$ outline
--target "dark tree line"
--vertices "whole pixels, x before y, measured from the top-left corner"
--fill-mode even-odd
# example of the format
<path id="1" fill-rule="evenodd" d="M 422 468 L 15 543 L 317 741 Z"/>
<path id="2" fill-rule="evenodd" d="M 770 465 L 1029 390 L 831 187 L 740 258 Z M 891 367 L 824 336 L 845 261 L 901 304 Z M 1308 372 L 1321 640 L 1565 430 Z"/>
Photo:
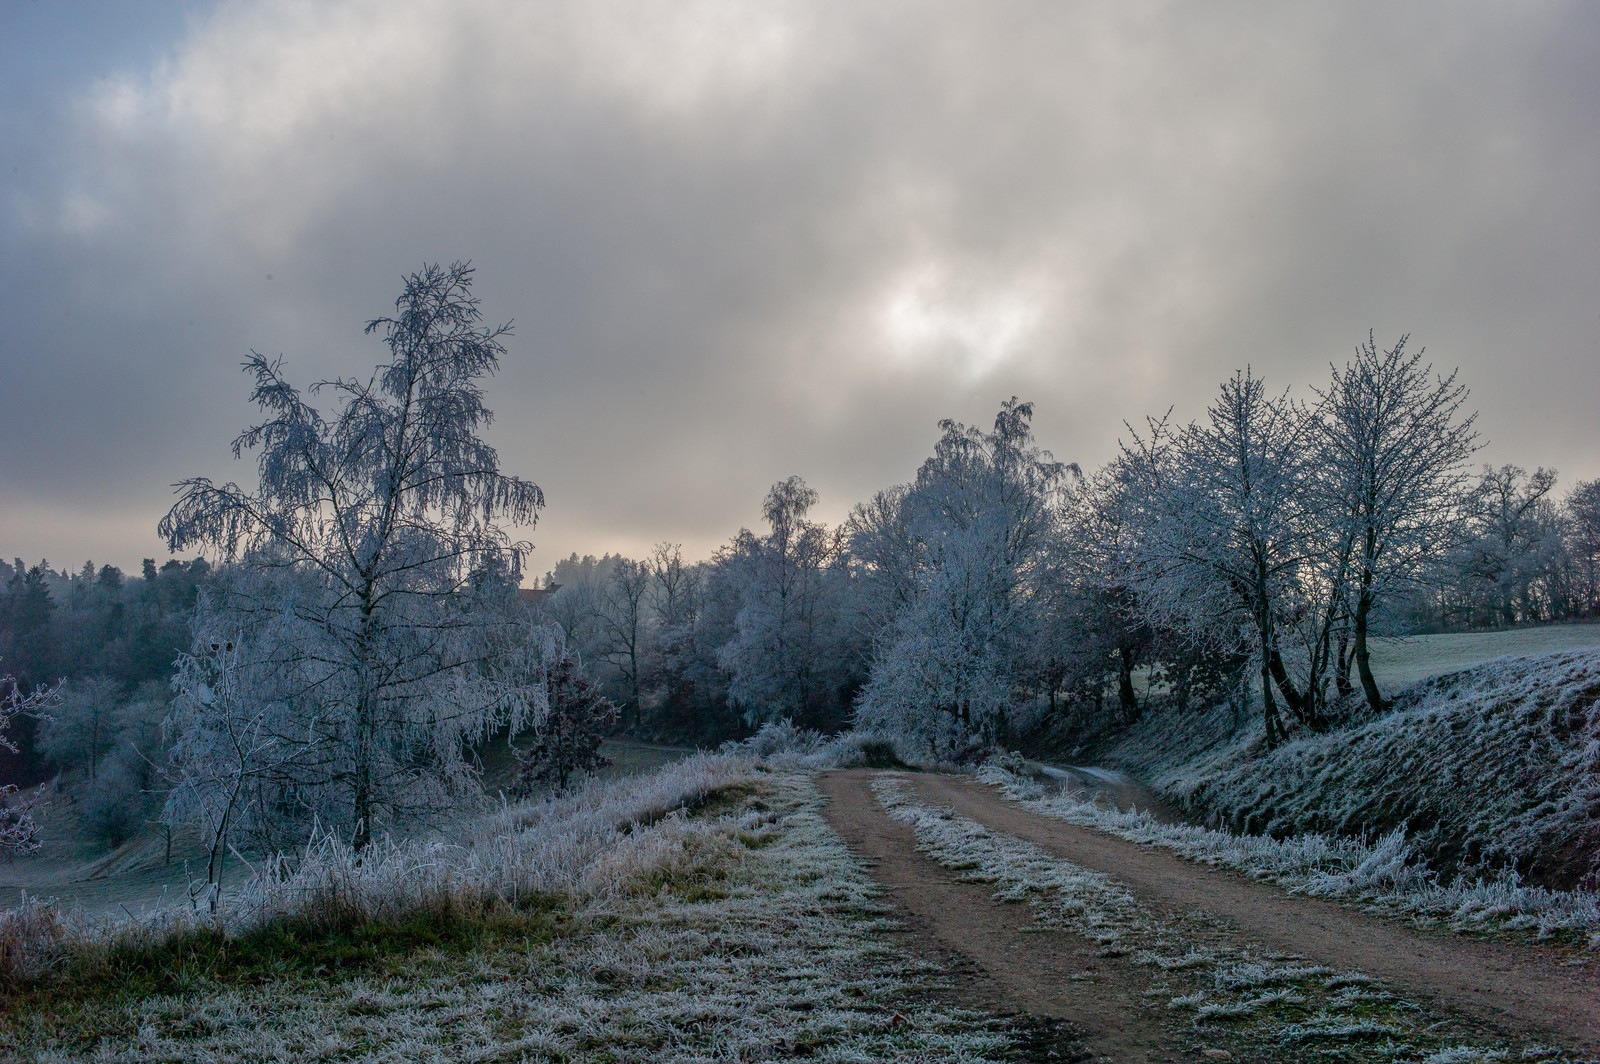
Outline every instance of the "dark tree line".
<path id="1" fill-rule="evenodd" d="M 77 571 L 53 570 L 46 559 L 30 566 L 21 559 L 0 563 L 0 652 L 24 689 L 61 678 L 106 677 L 130 691 L 143 682 L 169 680 L 175 658 L 189 645 L 189 623 L 198 588 L 207 580 L 212 566 L 200 558 L 190 561 L 170 560 L 158 567 L 153 559 L 144 559 L 140 575 L 130 577 L 114 566 L 85 562 Z"/>
<path id="2" fill-rule="evenodd" d="M 208 562 L 170 560 L 158 568 L 153 559 L 145 559 L 139 576 L 127 576 L 117 567 L 86 562 L 77 571 L 53 570 L 46 560 L 30 566 L 20 559 L 0 565 L 0 659 L 6 672 L 15 675 L 19 698 L 61 683 L 46 713 L 17 714 L 13 719 L 13 750 L 0 745 L 0 780 L 13 785 L 31 785 L 65 772 L 82 773 L 83 780 L 73 791 L 86 832 L 111 845 L 131 837 L 156 816 L 164 789 L 160 768 L 166 754 L 160 725 L 167 712 L 174 661 L 190 646 L 190 624 L 198 591 L 214 574 Z"/>

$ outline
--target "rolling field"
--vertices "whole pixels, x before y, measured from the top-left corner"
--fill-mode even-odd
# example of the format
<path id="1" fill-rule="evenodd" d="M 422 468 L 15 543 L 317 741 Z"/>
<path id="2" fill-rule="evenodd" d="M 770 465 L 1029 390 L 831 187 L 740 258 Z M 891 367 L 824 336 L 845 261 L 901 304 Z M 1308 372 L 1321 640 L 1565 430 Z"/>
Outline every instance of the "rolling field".
<path id="1" fill-rule="evenodd" d="M 1585 623 L 1490 631 L 1450 633 L 1376 639 L 1372 644 L 1373 671 L 1380 684 L 1390 690 L 1411 684 L 1435 675 L 1460 670 L 1498 657 L 1538 655 L 1600 647 L 1600 623 Z"/>

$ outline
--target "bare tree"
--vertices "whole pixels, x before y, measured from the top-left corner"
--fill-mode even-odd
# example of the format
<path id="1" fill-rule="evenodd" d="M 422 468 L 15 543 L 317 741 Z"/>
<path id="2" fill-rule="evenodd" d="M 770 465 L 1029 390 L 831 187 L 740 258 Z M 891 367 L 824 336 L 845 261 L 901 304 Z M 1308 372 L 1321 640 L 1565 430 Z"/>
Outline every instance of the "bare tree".
<path id="1" fill-rule="evenodd" d="M 533 525 L 544 499 L 536 484 L 501 473 L 497 454 L 478 434 L 491 419 L 478 382 L 495 371 L 510 326 L 484 327 L 466 263 L 429 267 L 407 277 L 394 315 L 369 321 L 366 332 L 380 332 L 391 356 L 367 380 L 341 379 L 312 386 L 336 393 L 339 408 L 328 420 L 283 375 L 281 364 L 253 352 L 243 367 L 255 380 L 253 399 L 269 416 L 234 440 L 234 456 L 259 448 L 257 489 L 195 477 L 178 485 L 182 496 L 158 525 L 171 550 L 208 546 L 258 572 L 282 574 L 275 589 L 233 596 L 217 605 L 247 618 L 293 617 L 297 625 L 262 623 L 253 630 L 261 637 L 294 637 L 299 648 L 289 656 L 255 655 L 294 665 L 277 696 L 292 697 L 297 725 L 315 721 L 317 756 L 307 760 L 295 801 L 312 792 L 361 848 L 381 823 L 418 810 L 419 802 L 449 801 L 473 785 L 462 755 L 473 737 L 524 719 L 539 672 L 502 656 L 517 642 L 513 611 L 487 607 L 511 595 L 528 543 L 513 541 L 498 522 Z"/>
<path id="2" fill-rule="evenodd" d="M 1330 498 L 1335 537 L 1346 536 L 1352 550 L 1351 611 L 1355 664 L 1366 699 L 1374 712 L 1388 708 L 1371 670 L 1368 640 L 1373 613 L 1391 593 L 1414 583 L 1429 562 L 1444 553 L 1458 536 L 1466 461 L 1476 449 L 1475 414 L 1461 415 L 1467 392 L 1453 374 L 1439 377 L 1422 360 L 1423 351 L 1407 354 L 1405 335 L 1389 350 L 1381 351 L 1370 334 L 1353 361 L 1331 371 L 1331 381 L 1320 397 L 1321 463 Z"/>
<path id="3" fill-rule="evenodd" d="M 1286 737 L 1274 686 L 1294 718 L 1315 729 L 1325 726 L 1314 699 L 1317 677 L 1308 673 L 1304 688 L 1290 675 L 1284 655 L 1283 632 L 1286 618 L 1299 613 L 1302 571 L 1308 564 L 1317 525 L 1305 508 L 1313 501 L 1305 490 L 1312 428 L 1305 410 L 1285 397 L 1269 398 L 1262 381 L 1246 370 L 1225 382 L 1202 422 L 1174 432 L 1164 420 L 1152 421 L 1149 439 L 1135 434 L 1119 455 L 1141 526 L 1132 576 L 1142 607 L 1159 620 L 1187 630 L 1225 654 L 1251 644 L 1259 669 L 1263 716 L 1268 742 L 1275 743 Z"/>
<path id="4" fill-rule="evenodd" d="M 655 545 L 649 560 L 652 605 L 662 627 L 669 630 L 693 623 L 697 607 L 697 599 L 701 581 L 699 572 L 695 566 L 684 563 L 680 544 L 659 543 Z"/>
<path id="5" fill-rule="evenodd" d="M 1091 476 L 1075 475 L 1062 510 L 1062 530 L 1053 558 L 1054 625 L 1069 635 L 1048 641 L 1050 656 L 1042 660 L 1047 670 L 1053 670 L 1049 695 L 1054 707 L 1055 687 L 1063 681 L 1088 692 L 1099 708 L 1107 678 L 1114 672 L 1117 701 L 1125 720 L 1133 720 L 1141 710 L 1133 682 L 1134 672 L 1153 649 L 1155 630 L 1150 617 L 1138 609 L 1133 585 L 1133 565 L 1142 529 L 1126 470 L 1115 463 Z"/>
<path id="6" fill-rule="evenodd" d="M 625 729 L 639 721 L 642 696 L 642 677 L 648 652 L 649 624 L 647 596 L 652 587 L 652 570 L 646 563 L 619 557 L 601 594 L 601 607 L 597 619 L 605 634 L 605 658 L 620 672 L 629 694 L 622 710 L 622 725 Z"/>
<path id="7" fill-rule="evenodd" d="M 1547 498 L 1557 482 L 1556 470 L 1539 467 L 1530 473 L 1518 466 L 1507 464 L 1499 467 L 1485 466 L 1466 503 L 1469 536 L 1456 562 L 1469 594 L 1478 601 L 1490 623 L 1510 624 L 1540 619 L 1539 587 L 1561 547 L 1555 512 Z"/>

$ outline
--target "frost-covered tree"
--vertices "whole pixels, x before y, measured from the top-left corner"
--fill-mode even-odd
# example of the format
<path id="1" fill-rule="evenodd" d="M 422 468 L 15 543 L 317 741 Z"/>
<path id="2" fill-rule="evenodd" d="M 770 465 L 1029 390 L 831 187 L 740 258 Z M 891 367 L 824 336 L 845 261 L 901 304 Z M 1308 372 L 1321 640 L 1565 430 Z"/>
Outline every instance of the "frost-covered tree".
<path id="1" fill-rule="evenodd" d="M 834 673 L 840 663 L 836 629 L 838 588 L 842 573 L 834 567 L 842 548 L 840 533 L 805 518 L 819 497 L 799 476 L 792 476 L 772 487 L 762 504 L 769 531 L 764 537 L 742 530 L 729 552 L 727 563 L 739 586 L 739 607 L 734 619 L 735 634 L 718 652 L 719 662 L 729 675 L 729 696 L 751 723 L 791 719 L 815 726 L 837 724 L 826 717 L 835 695 Z"/>
<path id="2" fill-rule="evenodd" d="M 41 748 L 58 764 L 86 766 L 89 780 L 95 780 L 100 762 L 115 742 L 121 729 L 121 713 L 124 703 L 120 684 L 104 677 L 92 677 L 64 683 L 60 703 L 51 720 L 41 729 L 39 740 Z"/>
<path id="3" fill-rule="evenodd" d="M 1039 660 L 1053 689 L 1063 684 L 1087 696 L 1099 707 L 1108 679 L 1114 685 L 1118 704 L 1124 719 L 1133 719 L 1141 710 L 1133 683 L 1136 668 L 1152 663 L 1157 631 L 1150 617 L 1139 609 L 1132 581 L 1142 524 L 1127 468 L 1115 463 L 1090 476 L 1074 476 L 1061 513 L 1063 526 L 1052 554 L 1050 628 L 1052 633 Z M 1189 687 L 1181 678 L 1178 686 Z"/>
<path id="4" fill-rule="evenodd" d="M 113 734 L 93 779 L 82 785 L 75 798 L 84 834 L 109 847 L 121 844 L 153 825 L 165 829 L 158 817 L 167 792 L 164 770 L 166 753 L 160 728 L 169 708 L 170 685 L 152 681 L 140 684 L 131 696 L 119 699 L 109 723 Z M 171 830 L 167 830 L 168 855 L 170 861 Z"/>
<path id="5" fill-rule="evenodd" d="M 1313 696 L 1314 674 L 1297 683 L 1289 671 L 1284 652 L 1285 622 L 1303 612 L 1302 581 L 1316 546 L 1317 522 L 1307 508 L 1316 502 L 1307 487 L 1314 428 L 1304 409 L 1286 398 L 1268 396 L 1263 382 L 1246 370 L 1225 382 L 1203 421 L 1174 431 L 1163 421 L 1152 422 L 1150 436 L 1124 443 L 1120 459 L 1138 496 L 1143 528 L 1132 573 L 1142 609 L 1210 644 L 1213 653 L 1226 654 L 1249 646 L 1258 664 L 1264 723 L 1269 743 L 1286 735 L 1274 687 L 1296 719 L 1315 728 L 1323 725 Z"/>
<path id="6" fill-rule="evenodd" d="M 541 617 L 561 628 L 567 644 L 586 666 L 592 679 L 599 683 L 620 709 L 624 728 L 632 730 L 639 726 L 657 651 L 658 622 L 653 603 L 655 583 L 651 564 L 618 555 L 580 556 L 575 553 L 556 564 L 547 577 L 550 592 L 539 605 Z"/>
<path id="7" fill-rule="evenodd" d="M 619 558 L 608 554 L 598 558 L 592 555 L 579 556 L 575 553 L 558 562 L 546 577 L 547 594 L 538 609 L 545 620 L 560 627 L 569 646 L 586 661 L 604 661 L 610 635 L 602 620 L 610 575 Z"/>
<path id="8" fill-rule="evenodd" d="M 715 673 L 715 654 L 700 655 L 697 640 L 707 566 L 684 561 L 680 544 L 658 543 L 649 557 L 650 587 L 648 596 L 655 623 L 655 637 L 649 679 L 651 694 L 648 719 L 644 723 L 650 733 L 665 738 L 699 740 L 698 728 L 684 728 L 690 719 L 700 727 L 716 725 L 707 719 L 704 706 L 695 706 L 698 686 L 692 677 L 703 655 L 709 663 L 703 672 Z M 720 698 L 716 702 L 720 712 L 726 701 Z"/>
<path id="9" fill-rule="evenodd" d="M 30 853 L 38 849 L 39 827 L 33 815 L 39 799 L 39 794 L 24 795 L 14 783 L 0 783 L 0 856 Z M 0 748 L 15 754 L 19 749 L 9 736 L 13 721 L 24 716 L 48 718 L 48 712 L 56 702 L 56 688 L 37 687 L 26 696 L 22 694 L 13 676 L 0 677 Z"/>
<path id="10" fill-rule="evenodd" d="M 1498 467 L 1487 466 L 1465 502 L 1467 539 L 1456 556 L 1455 566 L 1467 607 L 1481 623 L 1506 625 L 1546 619 L 1549 570 L 1559 564 L 1562 547 L 1558 517 L 1548 497 L 1557 482 L 1556 470 L 1539 467 L 1531 473 L 1521 467 L 1509 464 Z"/>
<path id="11" fill-rule="evenodd" d="M 171 550 L 208 546 L 236 564 L 236 574 L 196 623 L 201 646 L 187 659 L 173 716 L 175 758 L 186 781 L 220 778 L 217 819 L 223 818 L 242 757 L 277 763 L 283 784 L 259 796 L 259 813 L 304 823 L 311 816 L 348 833 L 359 848 L 388 823 L 445 808 L 476 789 L 466 750 L 490 731 L 522 724 L 538 697 L 539 663 L 510 599 L 528 543 L 513 540 L 500 524 L 533 525 L 544 499 L 535 483 L 501 473 L 497 454 L 479 435 L 491 419 L 479 383 L 496 369 L 510 326 L 486 327 L 471 289 L 472 269 L 459 262 L 446 268 L 430 264 L 407 278 L 394 315 L 369 321 L 366 333 L 380 333 L 390 356 L 368 378 L 325 381 L 310 390 L 333 392 L 336 408 L 327 416 L 285 378 L 281 363 L 252 352 L 243 367 L 254 380 L 253 400 L 268 416 L 234 440 L 235 458 L 257 450 L 258 485 L 252 489 L 199 477 L 178 484 L 182 496 L 158 525 Z M 206 691 L 219 689 L 204 673 L 210 644 L 232 641 L 250 680 L 234 712 L 238 729 L 217 731 Z"/>
<path id="12" fill-rule="evenodd" d="M 855 527 L 858 538 L 875 550 L 876 579 L 885 602 L 905 598 L 886 634 L 876 641 L 868 681 L 856 704 L 859 725 L 897 732 L 926 743 L 937 755 L 959 757 L 997 740 L 1006 729 L 1009 711 L 1028 681 L 1028 658 L 1037 639 L 1049 570 L 1048 557 L 1066 467 L 1034 442 L 1031 426 L 1033 407 L 1014 398 L 1002 404 L 991 431 L 949 420 L 940 423 L 942 436 L 910 487 L 874 502 L 879 509 L 896 506 L 899 513 L 859 514 Z"/>
<path id="13" fill-rule="evenodd" d="M 890 636 L 898 616 L 915 602 L 924 550 L 910 524 L 906 498 L 911 489 L 909 485 L 898 485 L 875 493 L 871 499 L 854 507 L 845 527 L 850 564 L 854 573 L 854 620 L 868 640 L 875 644 Z"/>
<path id="14" fill-rule="evenodd" d="M 901 613 L 875 656 L 869 678 L 857 704 L 857 726 L 866 730 L 891 732 L 924 746 L 938 757 L 961 758 L 994 742 L 1003 728 L 1015 681 L 1010 644 L 1016 621 L 1001 590 L 1006 580 L 992 539 L 982 535 L 956 533 L 943 543 L 938 564 L 923 574 L 917 595 Z"/>
<path id="15" fill-rule="evenodd" d="M 315 769 L 326 765 L 315 719 L 303 723 L 296 718 L 294 693 L 286 687 L 306 643 L 284 638 L 282 633 L 253 632 L 248 642 L 243 632 L 234 633 L 228 613 L 213 612 L 203 600 L 197 617 L 195 650 L 181 657 L 173 683 L 176 694 L 167 719 L 172 787 L 162 815 L 169 827 L 187 824 L 198 827 L 208 855 L 203 901 L 212 912 L 218 908 L 223 864 L 241 833 L 264 849 L 284 846 L 284 805 L 302 777 L 295 763 L 314 759 L 308 783 L 316 787 Z M 266 623 L 297 624 L 297 620 L 282 614 L 264 619 Z"/>
<path id="16" fill-rule="evenodd" d="M 605 636 L 605 657 L 621 676 L 627 695 L 623 713 L 623 727 L 631 727 L 638 723 L 642 701 L 644 676 L 652 649 L 653 627 L 648 598 L 652 585 L 652 571 L 647 563 L 620 557 L 613 567 L 602 593 L 599 621 Z"/>
<path id="17" fill-rule="evenodd" d="M 1581 616 L 1600 616 L 1600 479 L 1578 483 L 1567 496 L 1563 508 L 1567 526 L 1568 552 L 1572 560 L 1575 607 L 1574 612 Z"/>
<path id="18" fill-rule="evenodd" d="M 1371 671 L 1368 640 L 1372 616 L 1391 594 L 1414 585 L 1430 562 L 1444 554 L 1458 539 L 1462 497 L 1466 486 L 1465 463 L 1476 448 L 1475 415 L 1461 413 L 1467 392 L 1454 375 L 1435 377 L 1419 351 L 1408 355 L 1405 335 L 1389 351 L 1380 350 L 1371 335 L 1349 363 L 1333 370 L 1327 390 L 1320 393 L 1320 474 L 1329 496 L 1330 538 L 1348 540 L 1351 565 L 1349 594 L 1355 664 L 1366 699 L 1375 712 L 1387 707 Z"/>

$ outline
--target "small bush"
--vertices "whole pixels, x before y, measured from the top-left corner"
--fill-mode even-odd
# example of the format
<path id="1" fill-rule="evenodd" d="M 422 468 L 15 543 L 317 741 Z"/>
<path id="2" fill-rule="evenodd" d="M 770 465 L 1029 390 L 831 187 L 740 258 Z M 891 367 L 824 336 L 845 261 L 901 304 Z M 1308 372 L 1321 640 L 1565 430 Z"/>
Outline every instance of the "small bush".
<path id="1" fill-rule="evenodd" d="M 105 762 L 96 778 L 86 783 L 79 804 L 80 822 L 84 833 L 106 847 L 115 847 L 135 837 L 145 825 L 153 812 L 151 794 L 138 764 L 132 764 L 127 757 L 116 757 Z"/>
<path id="2" fill-rule="evenodd" d="M 830 737 L 796 726 L 786 720 L 764 725 L 755 735 L 741 743 L 726 743 L 724 750 L 749 756 L 776 768 L 818 770 L 861 767 L 889 769 L 905 769 L 921 764 L 921 760 L 913 756 L 898 737 L 871 731 L 849 731 Z"/>
<path id="3" fill-rule="evenodd" d="M 858 747 L 861 757 L 862 767 L 877 769 L 901 769 L 909 767 L 899 756 L 894 741 L 886 737 L 876 736 L 866 736 L 859 740 Z"/>
<path id="4" fill-rule="evenodd" d="M 25 895 L 16 909 L 0 910 L 0 988 L 12 987 L 27 979 L 38 976 L 59 960 L 69 932 L 54 906 Z"/>

